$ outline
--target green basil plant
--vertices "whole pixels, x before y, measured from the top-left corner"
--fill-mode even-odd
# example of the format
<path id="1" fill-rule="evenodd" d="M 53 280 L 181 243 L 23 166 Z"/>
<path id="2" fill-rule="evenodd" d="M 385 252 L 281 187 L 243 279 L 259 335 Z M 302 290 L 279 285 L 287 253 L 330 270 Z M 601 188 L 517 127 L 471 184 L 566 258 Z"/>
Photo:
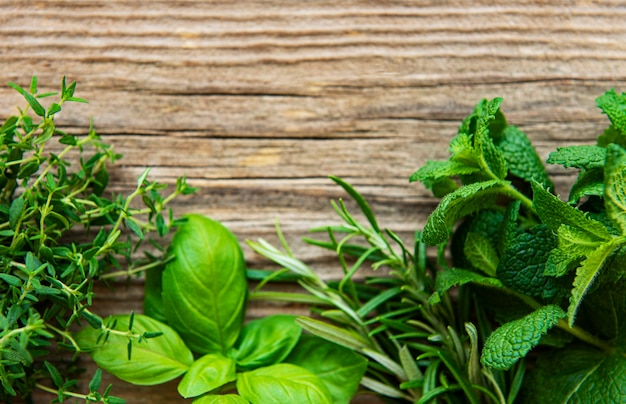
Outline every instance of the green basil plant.
<path id="1" fill-rule="evenodd" d="M 283 403 L 347 404 L 356 392 L 367 367 L 367 360 L 353 351 L 318 337 L 302 334 L 302 329 L 296 322 L 295 316 L 279 314 L 245 322 L 248 287 L 245 262 L 240 246 L 235 236 L 219 222 L 197 214 L 190 214 L 181 221 L 169 249 L 172 259 L 162 268 L 149 270 L 146 275 L 144 307 L 145 314 L 112 316 L 105 320 L 106 328 L 86 328 L 78 332 L 75 339 L 82 349 L 88 352 L 99 367 L 127 382 L 139 385 L 155 385 L 181 377 L 178 387 L 179 394 L 200 404 L 215 403 Z"/>

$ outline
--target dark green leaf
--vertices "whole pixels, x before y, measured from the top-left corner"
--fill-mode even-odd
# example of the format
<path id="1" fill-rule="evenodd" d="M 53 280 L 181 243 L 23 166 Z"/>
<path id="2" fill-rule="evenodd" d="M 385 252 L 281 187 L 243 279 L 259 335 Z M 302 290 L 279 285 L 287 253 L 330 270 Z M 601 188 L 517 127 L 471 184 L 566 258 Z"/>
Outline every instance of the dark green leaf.
<path id="1" fill-rule="evenodd" d="M 139 224 L 131 218 L 128 218 L 124 221 L 128 228 L 132 230 L 139 239 L 143 240 L 145 236 L 144 235 L 142 230 Z"/>
<path id="2" fill-rule="evenodd" d="M 143 305 L 144 313 L 149 316 L 166 324 L 167 320 L 165 314 L 165 310 L 162 298 L 162 279 L 163 267 L 149 268 L 145 273 L 144 290 L 144 298 Z"/>
<path id="3" fill-rule="evenodd" d="M 504 251 L 497 270 L 497 275 L 504 285 L 516 291 L 530 296 L 543 298 L 562 297 L 568 294 L 569 288 L 566 279 L 558 279 L 544 275 L 545 269 L 550 253 L 557 245 L 557 240 L 549 229 L 543 225 L 537 225 L 527 232 L 521 233 L 511 239 Z"/>
<path id="4" fill-rule="evenodd" d="M 554 186 L 541 159 L 535 149 L 530 140 L 525 133 L 515 126 L 507 126 L 503 131 L 501 136 L 495 143 L 502 153 L 511 174 L 528 182 L 533 180 L 538 182 L 546 188 L 553 188 Z"/>
<path id="5" fill-rule="evenodd" d="M 559 320 L 567 315 L 559 306 L 551 305 L 542 307 L 518 320 L 513 321 L 506 323 L 492 333 L 485 343 L 482 354 L 481 361 L 487 367 L 500 370 L 508 370 L 520 359 L 526 356 L 529 351 L 538 344 L 542 336 L 555 325 Z"/>
<path id="6" fill-rule="evenodd" d="M 99 388 L 102 380 L 102 373 L 101 369 L 97 369 L 94 374 L 91 380 L 90 379 L 89 388 L 90 392 L 94 392 L 98 391 Z"/>
<path id="7" fill-rule="evenodd" d="M 626 402 L 626 361 L 622 352 L 618 351 L 608 354 L 587 346 L 580 346 L 574 345 L 567 348 L 544 353 L 539 358 L 534 370 L 530 372 L 524 382 L 521 397 L 521 402 L 531 403 L 584 404 L 596 402 L 607 403 L 621 403 Z"/>
<path id="8" fill-rule="evenodd" d="M 61 111 L 62 109 L 62 108 L 59 104 L 55 103 L 52 103 L 49 108 L 48 111 L 48 117 L 52 116 Z"/>
<path id="9" fill-rule="evenodd" d="M 51 377 L 54 384 L 58 387 L 62 387 L 64 383 L 63 382 L 63 378 L 59 371 L 52 364 L 47 361 L 43 361 Z"/>
<path id="10" fill-rule="evenodd" d="M 9 211 L 9 220 L 11 229 L 15 230 L 18 223 L 21 219 L 23 211 L 24 211 L 25 201 L 22 197 L 18 197 L 12 201 Z"/>
<path id="11" fill-rule="evenodd" d="M 22 283 L 21 279 L 13 275 L 4 273 L 0 273 L 0 279 L 12 286 L 19 287 L 21 287 Z"/>

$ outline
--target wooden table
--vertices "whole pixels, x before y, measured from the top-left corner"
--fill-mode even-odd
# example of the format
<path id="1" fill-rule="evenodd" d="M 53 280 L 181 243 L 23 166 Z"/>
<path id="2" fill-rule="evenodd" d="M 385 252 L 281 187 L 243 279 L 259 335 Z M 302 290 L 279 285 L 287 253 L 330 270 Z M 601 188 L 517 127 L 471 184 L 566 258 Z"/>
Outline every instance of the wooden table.
<path id="1" fill-rule="evenodd" d="M 345 178 L 368 198 L 383 225 L 406 237 L 422 226 L 435 201 L 422 186 L 408 183 L 408 176 L 429 158 L 446 158 L 448 140 L 456 133 L 457 125 L 479 99 L 502 96 L 509 123 L 520 126 L 536 144 L 542 158 L 558 145 L 591 142 L 607 122 L 595 107 L 594 99 L 610 87 L 626 91 L 626 2 L 575 1 L 567 2 L 535 1 L 512 2 L 470 1 L 188 1 L 7 1 L 0 2 L 0 78 L 27 86 L 32 75 L 37 75 L 44 91 L 57 88 L 63 75 L 79 82 L 76 95 L 91 100 L 89 105 L 74 105 L 71 113 L 61 114 L 58 122 L 71 132 L 84 133 L 92 116 L 98 132 L 126 157 L 113 169 L 112 190 L 127 193 L 146 166 L 152 167 L 151 178 L 168 183 L 185 174 L 198 193 L 179 200 L 174 206 L 176 213 L 199 212 L 222 221 L 242 240 L 262 237 L 275 241 L 273 225 L 277 218 L 298 256 L 332 279 L 340 271 L 331 256 L 298 241 L 311 227 L 337 222 L 328 201 L 345 195 L 326 178 L 331 174 Z M 102 314 L 141 311 L 142 283 L 137 281 L 114 292 L 100 288 L 94 310 Z M 117 383 L 114 391 L 132 403 L 179 402 L 173 383 L 156 388 L 141 388 Z M 20 98 L 7 87 L 0 88 L 0 118 L 12 113 Z M 302 312 L 304 308 L 254 304 L 250 317 L 278 311 Z M 571 180 L 571 174 L 550 166 L 558 189 L 564 189 Z M 264 262 L 246 248 L 245 253 L 250 267 L 262 267 Z M 39 396 L 39 402 L 47 402 L 53 397 Z"/>

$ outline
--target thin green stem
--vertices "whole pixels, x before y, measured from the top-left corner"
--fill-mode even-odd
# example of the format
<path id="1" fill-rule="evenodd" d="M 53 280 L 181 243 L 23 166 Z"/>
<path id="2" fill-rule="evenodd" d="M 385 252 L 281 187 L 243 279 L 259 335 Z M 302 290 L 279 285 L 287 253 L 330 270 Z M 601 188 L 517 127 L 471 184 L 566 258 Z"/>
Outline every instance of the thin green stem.
<path id="1" fill-rule="evenodd" d="M 150 269 L 158 267 L 164 265 L 173 259 L 173 257 L 169 257 L 164 260 L 152 262 L 148 264 L 143 265 L 136 267 L 130 267 L 129 269 L 120 271 L 112 272 L 102 275 L 101 275 L 99 279 L 108 279 L 115 278 L 123 276 L 127 276 L 129 277 L 138 273 L 144 272 Z"/>

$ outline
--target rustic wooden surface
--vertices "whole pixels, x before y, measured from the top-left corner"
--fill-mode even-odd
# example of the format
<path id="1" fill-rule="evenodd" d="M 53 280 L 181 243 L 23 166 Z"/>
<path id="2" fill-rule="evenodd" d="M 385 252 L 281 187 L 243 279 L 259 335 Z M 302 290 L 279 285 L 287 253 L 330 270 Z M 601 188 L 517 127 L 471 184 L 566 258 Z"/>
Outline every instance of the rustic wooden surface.
<path id="1" fill-rule="evenodd" d="M 153 167 L 151 178 L 170 183 L 183 174 L 200 192 L 175 204 L 177 213 L 201 212 L 224 222 L 241 239 L 272 238 L 274 221 L 278 218 L 298 255 L 331 278 L 338 273 L 330 257 L 297 241 L 310 227 L 336 222 L 328 201 L 343 195 L 326 177 L 330 174 L 343 177 L 366 195 L 383 224 L 407 237 L 423 224 L 435 202 L 421 186 L 407 183 L 408 176 L 429 158 L 445 158 L 447 144 L 461 120 L 479 99 L 502 95 L 508 120 L 527 132 L 544 158 L 557 144 L 591 142 L 607 122 L 595 107 L 594 99 L 610 87 L 626 91 L 626 2 L 613 1 L 374 1 L 81 1 L 0 1 L 0 79 L 26 85 L 34 74 L 46 90 L 56 89 L 63 75 L 79 82 L 77 95 L 91 100 L 90 105 L 76 105 L 58 120 L 67 130 L 84 133 L 92 116 L 97 130 L 125 156 L 113 171 L 113 189 L 127 192 L 145 166 Z M 101 288 L 95 310 L 103 314 L 141 310 L 141 282 L 134 282 L 129 289 L 113 292 Z M 115 391 L 133 403 L 178 402 L 174 384 L 156 388 L 139 388 L 118 384 Z M 4 86 L 0 90 L 0 118 L 9 115 L 20 98 Z M 250 316 L 301 308 L 254 305 Z M 559 188 L 571 181 L 571 174 L 551 167 Z M 246 248 L 246 257 L 251 267 L 264 264 Z M 42 396 L 37 399 L 45 403 L 53 397 Z"/>

